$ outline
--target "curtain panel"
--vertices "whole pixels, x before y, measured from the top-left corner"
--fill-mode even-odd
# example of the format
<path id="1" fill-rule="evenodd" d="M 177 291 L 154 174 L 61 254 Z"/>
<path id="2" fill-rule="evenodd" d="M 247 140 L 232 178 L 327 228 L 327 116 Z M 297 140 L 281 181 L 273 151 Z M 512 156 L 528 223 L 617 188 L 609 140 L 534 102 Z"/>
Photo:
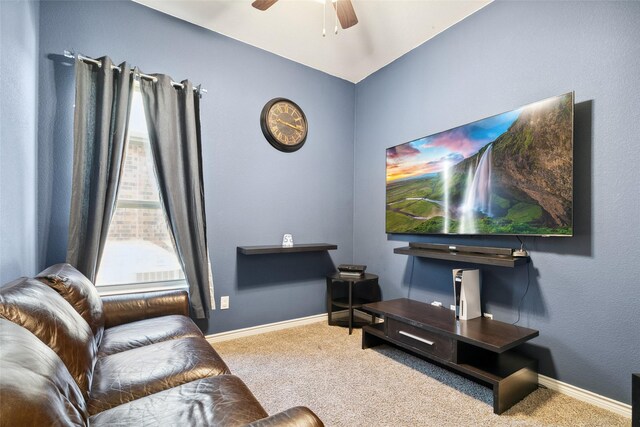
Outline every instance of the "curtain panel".
<path id="1" fill-rule="evenodd" d="M 75 63 L 76 77 L 76 89 L 74 123 L 74 159 L 70 217 L 67 254 L 67 261 L 94 282 L 104 247 L 111 218 L 114 212 L 122 166 L 124 149 L 127 133 L 133 86 L 133 74 L 125 62 L 115 69 L 110 58 L 104 57 L 99 59 L 101 66 L 76 59 Z"/>
<path id="2" fill-rule="evenodd" d="M 153 75 L 157 80 L 140 79 L 140 86 L 147 123 L 149 137 L 160 189 L 160 197 L 166 213 L 168 222 L 189 288 L 192 316 L 199 318 L 209 318 L 210 310 L 215 309 L 214 291 L 208 250 L 202 166 L 200 124 L 199 97 L 194 92 L 192 84 L 186 80 L 182 82 L 182 88 L 173 85 L 170 77 L 165 75 Z"/>

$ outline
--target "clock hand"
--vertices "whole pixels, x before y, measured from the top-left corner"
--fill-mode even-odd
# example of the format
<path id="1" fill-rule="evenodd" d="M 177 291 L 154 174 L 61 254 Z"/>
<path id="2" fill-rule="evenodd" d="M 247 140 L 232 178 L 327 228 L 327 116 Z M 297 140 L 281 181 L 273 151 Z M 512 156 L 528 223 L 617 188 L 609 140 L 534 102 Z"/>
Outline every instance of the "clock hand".
<path id="1" fill-rule="evenodd" d="M 299 126 L 297 126 L 284 121 L 278 118 L 276 121 L 285 125 L 296 130 L 300 131 L 304 130 Z"/>

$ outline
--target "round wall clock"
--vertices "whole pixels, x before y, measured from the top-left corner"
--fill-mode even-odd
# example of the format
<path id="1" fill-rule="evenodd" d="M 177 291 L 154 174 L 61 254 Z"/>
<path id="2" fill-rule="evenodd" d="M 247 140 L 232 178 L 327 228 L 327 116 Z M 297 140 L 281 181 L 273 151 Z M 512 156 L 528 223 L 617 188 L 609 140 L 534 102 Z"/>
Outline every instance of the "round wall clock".
<path id="1" fill-rule="evenodd" d="M 275 98 L 266 103 L 261 113 L 260 120 L 261 128 L 264 135 L 268 142 L 275 148 L 284 152 L 292 152 L 301 148 L 306 140 L 308 129 L 306 117 L 303 111 L 297 104 L 290 100 L 283 98 Z"/>

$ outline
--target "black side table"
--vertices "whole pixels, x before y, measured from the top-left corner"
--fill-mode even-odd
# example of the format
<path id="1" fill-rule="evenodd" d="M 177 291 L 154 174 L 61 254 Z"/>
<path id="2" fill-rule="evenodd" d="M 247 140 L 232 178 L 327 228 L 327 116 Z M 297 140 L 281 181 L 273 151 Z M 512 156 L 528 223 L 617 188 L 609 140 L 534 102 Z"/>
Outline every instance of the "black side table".
<path id="1" fill-rule="evenodd" d="M 354 320 L 354 309 L 360 309 L 364 304 L 381 301 L 381 294 L 377 275 L 366 273 L 361 277 L 343 277 L 338 273 L 327 276 L 327 301 L 328 325 L 348 325 L 350 336 L 352 333 L 353 327 L 368 324 L 368 322 L 358 322 Z M 333 307 L 348 308 L 348 321 L 332 319 Z"/>

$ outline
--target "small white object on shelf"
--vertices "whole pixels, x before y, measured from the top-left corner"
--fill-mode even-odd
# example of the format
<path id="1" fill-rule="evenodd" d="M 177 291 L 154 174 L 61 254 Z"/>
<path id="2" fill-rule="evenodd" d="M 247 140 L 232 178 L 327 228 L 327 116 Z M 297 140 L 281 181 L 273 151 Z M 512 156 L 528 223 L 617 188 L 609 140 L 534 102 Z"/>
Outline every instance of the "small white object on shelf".
<path id="1" fill-rule="evenodd" d="M 294 243 L 293 242 L 293 238 L 291 234 L 284 234 L 282 242 L 282 247 L 293 247 Z"/>

